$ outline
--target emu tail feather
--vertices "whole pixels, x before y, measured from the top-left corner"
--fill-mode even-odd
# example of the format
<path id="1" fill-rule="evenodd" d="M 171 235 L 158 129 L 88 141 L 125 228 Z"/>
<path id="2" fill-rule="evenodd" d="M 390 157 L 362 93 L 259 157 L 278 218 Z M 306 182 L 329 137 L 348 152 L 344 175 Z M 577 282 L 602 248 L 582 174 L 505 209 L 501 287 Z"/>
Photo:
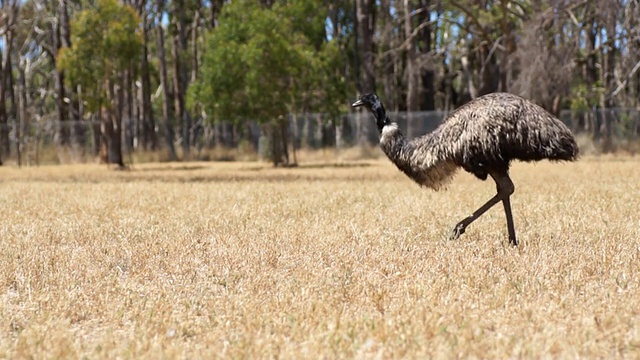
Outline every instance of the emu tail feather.
<path id="1" fill-rule="evenodd" d="M 512 153 L 512 158 L 527 161 L 534 161 L 546 159 L 557 161 L 573 161 L 577 159 L 579 154 L 579 148 L 571 132 L 567 126 L 558 119 L 535 104 L 527 103 L 524 108 L 521 120 L 517 122 L 517 126 L 516 133 L 520 134 L 520 141 L 504 150 Z"/>

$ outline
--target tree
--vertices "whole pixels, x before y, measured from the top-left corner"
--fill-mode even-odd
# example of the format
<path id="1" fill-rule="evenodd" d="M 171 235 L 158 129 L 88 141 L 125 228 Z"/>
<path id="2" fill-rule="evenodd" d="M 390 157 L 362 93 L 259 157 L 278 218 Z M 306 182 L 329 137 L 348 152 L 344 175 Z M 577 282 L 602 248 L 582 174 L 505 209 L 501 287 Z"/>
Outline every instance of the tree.
<path id="1" fill-rule="evenodd" d="M 142 120 L 140 127 L 142 147 L 146 150 L 156 150 L 157 144 L 155 130 L 155 122 L 152 110 L 151 97 L 151 85 L 149 59 L 149 29 L 151 21 L 151 17 L 149 13 L 149 6 L 146 0 L 136 0 L 136 7 L 142 22 L 142 31 L 141 31 L 143 43 L 142 52 L 140 57 L 141 87 L 140 111 Z"/>
<path id="2" fill-rule="evenodd" d="M 517 77 L 512 80 L 510 87 L 512 92 L 532 100 L 553 113 L 559 114 L 563 99 L 568 96 L 575 65 L 575 42 L 563 35 L 563 27 L 567 26 L 568 13 L 570 8 L 564 7 L 565 11 L 547 12 L 535 8 L 532 12 L 536 14 L 523 23 L 523 28 L 528 29 L 520 35 L 518 49 L 513 53 L 512 62 L 517 63 L 520 70 Z"/>
<path id="3" fill-rule="evenodd" d="M 165 40 L 164 31 L 162 23 L 162 18 L 165 13 L 165 0 L 156 0 L 156 14 L 157 46 L 157 57 L 160 63 L 160 86 L 162 90 L 162 122 L 164 130 L 165 140 L 169 153 L 169 159 L 173 161 L 177 160 L 177 156 L 174 144 L 174 131 L 172 118 L 174 113 L 172 94 L 169 82 L 165 48 Z"/>
<path id="4" fill-rule="evenodd" d="M 186 159 L 189 156 L 191 132 L 191 116 L 186 105 L 186 93 L 189 83 L 187 62 L 186 59 L 188 49 L 188 45 L 186 4 L 186 0 L 174 0 L 170 3 L 172 6 L 172 12 L 171 21 L 174 31 L 172 52 L 174 68 L 173 77 L 174 92 L 176 100 L 176 113 L 182 121 L 182 141 L 183 155 Z"/>
<path id="5" fill-rule="evenodd" d="M 310 6 L 290 6 L 278 3 L 270 7 L 250 1 L 235 1 L 224 7 L 218 21 L 218 26 L 208 34 L 206 49 L 200 69 L 201 75 L 190 90 L 190 106 L 201 106 L 211 121 L 228 121 L 240 124 L 247 120 L 257 120 L 270 135 L 270 144 L 274 165 L 289 163 L 287 130 L 288 120 L 286 115 L 304 107 L 311 111 L 315 102 L 310 99 L 319 88 L 318 78 L 323 62 L 309 35 L 316 32 L 305 33 L 305 28 L 293 25 L 295 19 L 313 19 L 316 15 L 325 18 Z"/>
<path id="6" fill-rule="evenodd" d="M 373 39 L 375 31 L 375 5 L 373 0 L 356 0 L 357 35 L 356 38 L 358 52 L 357 61 L 355 65 L 356 71 L 359 72 L 357 87 L 360 94 L 375 92 L 376 90 L 374 53 L 374 41 Z M 358 142 L 364 145 L 366 134 L 370 131 L 371 127 L 370 121 L 360 114 L 357 125 L 360 129 L 359 133 L 362 134 Z"/>
<path id="7" fill-rule="evenodd" d="M 10 94 L 11 98 L 14 98 L 13 86 L 11 86 L 13 82 L 13 75 L 11 63 L 14 42 L 14 38 L 16 34 L 16 26 L 19 14 L 19 2 L 15 0 L 0 2 L 1 9 L 3 16 L 1 31 L 3 40 L 3 45 L 0 51 L 0 141 L 0 163 L 1 165 L 2 153 L 10 154 L 9 131 L 9 115 L 7 111 L 7 102 L 6 95 Z"/>
<path id="8" fill-rule="evenodd" d="M 419 100 L 421 96 L 421 88 L 419 84 L 420 76 L 419 66 L 417 62 L 418 50 L 414 35 L 412 35 L 414 28 L 412 24 L 412 17 L 413 9 L 410 0 L 404 0 L 403 6 L 404 26 L 406 49 L 407 90 L 406 97 L 407 112 L 409 112 L 407 130 L 407 136 L 412 139 L 416 134 L 413 133 L 414 125 L 414 117 L 412 113 L 419 110 Z"/>
<path id="9" fill-rule="evenodd" d="M 58 57 L 58 67 L 66 72 L 70 84 L 80 84 L 85 91 L 84 99 L 88 104 L 88 110 L 99 114 L 102 122 L 101 131 L 101 161 L 124 166 L 121 147 L 123 88 L 124 72 L 137 64 L 137 59 L 143 44 L 139 29 L 140 20 L 134 9 L 129 6 L 120 4 L 115 0 L 98 0 L 95 7 L 82 11 L 71 23 L 72 46 L 60 50 Z"/>

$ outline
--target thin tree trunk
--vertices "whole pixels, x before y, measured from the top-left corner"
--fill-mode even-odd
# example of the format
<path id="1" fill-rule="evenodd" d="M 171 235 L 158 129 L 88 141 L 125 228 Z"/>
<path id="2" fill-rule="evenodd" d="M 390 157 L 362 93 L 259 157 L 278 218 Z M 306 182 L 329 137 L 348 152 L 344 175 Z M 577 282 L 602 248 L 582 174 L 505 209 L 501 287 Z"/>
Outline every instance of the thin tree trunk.
<path id="1" fill-rule="evenodd" d="M 77 109 L 77 114 L 73 118 L 73 125 L 71 129 L 72 132 L 71 137 L 72 145 L 76 151 L 81 151 L 84 156 L 87 141 L 85 137 L 89 131 L 84 125 L 84 107 L 82 95 L 82 87 L 79 85 L 77 85 L 74 98 L 74 108 Z"/>
<path id="2" fill-rule="evenodd" d="M 124 84 L 123 77 L 124 76 L 120 75 L 119 84 L 115 89 L 115 113 L 114 122 L 115 120 L 114 129 L 114 140 L 113 138 L 114 146 L 113 151 L 114 157 L 112 162 L 116 164 L 121 168 L 124 168 L 124 160 L 122 150 L 123 128 L 124 93 Z"/>
<path id="3" fill-rule="evenodd" d="M 140 117 L 141 110 L 139 105 L 141 96 L 136 85 L 135 76 L 132 71 L 126 71 L 124 78 L 124 87 L 123 89 L 126 100 L 123 105 L 124 109 L 123 124 L 124 122 L 124 146 L 129 154 L 139 146 L 139 137 L 140 133 L 137 128 L 137 124 L 141 116 Z M 142 135 L 145 135 L 143 131 Z"/>
<path id="4" fill-rule="evenodd" d="M 5 34 L 5 44 L 4 51 L 2 54 L 2 62 L 0 62 L 0 166 L 2 163 L 2 159 L 3 155 L 10 155 L 9 129 L 9 123 L 6 108 L 6 81 L 7 75 L 5 58 L 6 59 L 10 58 L 11 42 L 6 42 L 9 38 L 8 34 Z"/>
<path id="5" fill-rule="evenodd" d="M 512 39 L 511 28 L 512 24 L 509 18 L 509 12 L 507 8 L 510 5 L 507 0 L 500 0 L 500 6 L 502 15 L 501 18 L 501 26 L 504 48 L 501 53 L 499 64 L 499 83 L 498 90 L 504 92 L 508 92 L 508 85 L 509 57 L 515 50 L 515 44 Z"/>
<path id="6" fill-rule="evenodd" d="M 435 72 L 433 68 L 436 62 L 432 53 L 432 43 L 431 39 L 432 33 L 432 25 L 430 24 L 425 26 L 421 23 L 422 28 L 420 31 L 419 42 L 421 53 L 427 55 L 432 60 L 430 66 L 424 67 L 421 72 L 422 76 L 422 92 L 420 109 L 430 111 L 435 110 L 435 86 L 434 82 L 435 78 Z M 423 23 L 431 23 L 431 13 L 430 9 L 431 5 L 431 0 L 420 0 L 420 5 L 423 15 L 420 16 Z"/>
<path id="7" fill-rule="evenodd" d="M 155 122 L 151 102 L 151 84 L 148 57 L 148 46 L 149 38 L 148 34 L 149 28 L 148 21 L 146 15 L 143 18 L 143 29 L 142 33 L 143 37 L 143 50 L 141 59 L 142 95 L 141 103 L 143 131 L 143 146 L 145 150 L 156 150 L 157 146 L 157 140 L 155 134 Z"/>
<path id="8" fill-rule="evenodd" d="M 188 70 L 185 63 L 181 57 L 182 54 L 186 54 L 187 48 L 186 23 L 184 0 L 172 1 L 173 6 L 174 20 L 174 24 L 176 28 L 176 34 L 174 37 L 173 55 L 174 67 L 174 86 L 177 103 L 177 107 L 176 112 L 182 122 L 182 138 L 183 158 L 189 158 L 190 142 L 191 119 L 186 108 L 185 98 L 185 94 L 187 86 L 188 76 Z"/>
<path id="9" fill-rule="evenodd" d="M 109 164 L 109 149 L 111 145 L 110 140 L 112 137 L 113 128 L 112 125 L 113 125 L 110 119 L 110 113 L 104 108 L 102 106 L 99 110 L 100 126 L 99 156 L 100 163 Z"/>
<path id="10" fill-rule="evenodd" d="M 586 16 L 585 14 L 587 24 L 585 30 L 585 47 L 586 59 L 583 76 L 588 93 L 589 92 L 595 91 L 595 85 L 598 79 L 598 73 L 596 65 L 596 58 L 595 49 L 597 29 L 595 22 L 595 13 L 592 5 L 587 2 Z M 598 123 L 598 116 L 593 112 L 589 112 L 588 119 L 585 123 L 585 127 L 588 127 L 591 131 L 592 137 L 595 141 L 599 139 L 599 131 L 600 127 Z"/>
<path id="11" fill-rule="evenodd" d="M 93 155 L 96 156 L 101 163 L 106 163 L 107 161 L 106 155 L 103 155 L 103 147 L 106 146 L 106 142 L 103 136 L 102 127 L 103 122 L 104 114 L 102 107 L 100 107 L 97 113 L 91 116 L 92 121 L 91 122 L 93 142 Z"/>
<path id="12" fill-rule="evenodd" d="M 68 141 L 68 133 L 65 122 L 67 120 L 68 114 L 67 106 L 65 102 L 66 95 L 64 86 L 65 78 L 64 72 L 60 70 L 55 65 L 57 55 L 62 47 L 70 45 L 68 39 L 68 37 L 63 40 L 62 32 L 65 31 L 65 35 L 68 29 L 62 26 L 65 18 L 62 10 L 66 11 L 66 5 L 65 0 L 58 0 L 58 17 L 61 19 L 57 22 L 53 23 L 53 30 L 52 35 L 54 54 L 52 54 L 54 65 L 53 69 L 54 75 L 55 107 L 58 124 L 56 128 L 55 141 L 57 145 L 67 145 Z"/>
<path id="13" fill-rule="evenodd" d="M 606 55 L 602 54 L 604 64 L 602 74 L 602 82 L 605 86 L 606 92 L 601 92 L 601 106 L 603 110 L 603 120 L 602 124 L 604 136 L 603 151 L 608 152 L 613 150 L 613 118 L 612 109 L 615 105 L 612 98 L 607 98 L 606 94 L 610 93 L 615 86 L 616 58 L 615 59 L 616 47 L 616 39 L 614 35 L 616 32 L 616 11 L 613 10 L 615 6 L 611 6 L 607 15 L 606 24 L 606 29 L 607 35 L 606 46 L 607 50 Z"/>
<path id="14" fill-rule="evenodd" d="M 192 61 L 191 76 L 190 81 L 195 82 L 197 78 L 198 68 L 199 68 L 198 47 L 198 32 L 200 20 L 200 12 L 198 8 L 195 13 L 192 25 L 191 33 L 192 37 Z M 201 6 L 199 2 L 197 3 Z"/>
<path id="15" fill-rule="evenodd" d="M 371 93 L 376 91 L 374 67 L 373 37 L 375 28 L 375 10 L 373 0 L 356 0 L 357 35 L 359 64 L 355 67 L 360 71 L 359 81 L 357 85 L 360 94 Z M 359 138 L 357 142 L 361 145 L 366 144 L 371 126 L 368 116 L 359 113 L 357 118 Z"/>
<path id="16" fill-rule="evenodd" d="M 374 8 L 372 0 L 356 0 L 357 9 L 358 37 L 360 61 L 359 69 L 361 69 L 359 85 L 359 93 L 369 93 L 375 91 L 375 77 L 374 64 L 373 37 L 375 29 Z"/>
<path id="17" fill-rule="evenodd" d="M 12 61 L 7 62 L 8 84 L 7 88 L 8 92 L 9 100 L 11 103 L 8 116 L 12 120 L 17 132 L 17 127 L 19 122 L 18 115 L 18 102 L 16 98 L 15 89 L 16 91 L 16 86 L 14 76 L 13 65 Z"/>
<path id="18" fill-rule="evenodd" d="M 419 110 L 420 87 L 419 82 L 420 69 L 417 65 L 417 51 L 414 37 L 412 37 L 413 28 L 412 23 L 412 17 L 411 0 L 404 0 L 403 6 L 404 14 L 404 21 L 405 43 L 407 43 L 406 54 L 407 93 L 406 99 L 407 111 L 407 138 L 411 139 L 411 138 L 415 137 L 414 120 L 414 113 Z"/>
<path id="19" fill-rule="evenodd" d="M 162 122 L 164 129 L 164 136 L 168 151 L 170 161 L 177 161 L 177 156 L 174 144 L 174 131 L 172 119 L 173 117 L 173 100 L 171 96 L 167 70 L 167 66 L 165 52 L 165 45 L 164 30 L 162 24 L 162 18 L 164 11 L 164 0 L 157 0 L 157 18 L 156 22 L 158 56 L 160 63 L 160 82 L 163 96 L 162 109 Z"/>
<path id="20" fill-rule="evenodd" d="M 5 62 L 0 70 L 0 126 L 0 144 L 2 144 L 2 150 L 4 154 L 9 155 L 10 153 L 9 124 L 7 111 L 6 106 L 6 81 L 8 75 L 6 71 L 6 64 Z M 9 51 L 9 49 L 5 48 L 5 51 Z"/>
<path id="21" fill-rule="evenodd" d="M 212 0 L 210 1 L 209 10 L 210 10 L 209 17 L 209 28 L 213 29 L 214 28 L 216 27 L 217 19 L 219 15 L 221 9 L 223 5 L 223 0 Z"/>
<path id="22" fill-rule="evenodd" d="M 286 118 L 278 119 L 280 136 L 281 140 L 279 145 L 281 146 L 282 151 L 282 155 L 279 161 L 286 166 L 290 166 L 289 153 L 289 145 L 288 147 L 289 139 L 288 122 Z"/>
<path id="23" fill-rule="evenodd" d="M 397 55 L 397 52 L 393 51 L 397 32 L 395 31 L 395 20 L 391 13 L 391 0 L 381 0 L 379 8 L 380 25 L 379 50 L 380 55 L 378 59 L 381 68 L 379 77 L 387 110 L 397 108 L 396 94 L 397 88 L 395 85 L 394 59 Z M 336 37 L 340 34 L 334 33 L 333 36 Z"/>
<path id="24" fill-rule="evenodd" d="M 113 81 L 108 80 L 105 85 L 106 87 L 107 98 L 106 115 L 102 120 L 102 133 L 101 160 L 106 163 L 115 164 L 122 168 L 124 165 L 122 156 L 121 139 L 121 122 L 122 114 L 121 109 L 122 95 L 122 91 L 116 88 Z"/>
<path id="25" fill-rule="evenodd" d="M 18 108 L 18 122 L 16 130 L 16 153 L 19 167 L 22 166 L 23 146 L 25 140 L 24 137 L 27 122 L 28 122 L 27 116 L 26 81 L 25 79 L 26 75 L 23 66 L 18 66 L 18 101 L 19 99 Z"/>
<path id="26" fill-rule="evenodd" d="M 85 131 L 79 122 L 82 120 L 80 108 L 83 106 L 78 99 L 78 95 L 74 86 L 69 89 L 64 87 L 64 72 L 61 85 L 67 99 L 69 99 L 69 103 L 63 101 L 62 105 L 66 110 L 66 119 L 71 121 L 65 133 L 68 133 L 68 142 L 76 153 L 79 148 L 83 147 L 85 142 L 84 137 Z M 68 11 L 68 0 L 58 0 L 59 34 L 59 41 L 60 47 L 71 47 L 70 23 Z"/>

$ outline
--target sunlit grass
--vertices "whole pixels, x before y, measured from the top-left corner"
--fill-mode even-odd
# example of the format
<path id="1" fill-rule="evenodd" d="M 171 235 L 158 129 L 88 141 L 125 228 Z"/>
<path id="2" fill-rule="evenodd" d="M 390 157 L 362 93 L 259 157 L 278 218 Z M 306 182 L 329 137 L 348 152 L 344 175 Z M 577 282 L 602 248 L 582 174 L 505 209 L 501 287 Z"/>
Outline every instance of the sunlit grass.
<path id="1" fill-rule="evenodd" d="M 475 222 L 457 242 L 446 240 L 453 225 L 493 195 L 496 186 L 461 172 L 447 192 L 434 192 L 418 188 L 385 160 L 304 163 L 297 169 L 275 169 L 264 163 L 176 163 L 135 165 L 130 171 L 113 171 L 97 164 L 30 168 L 0 168 L 0 320 L 0 358 L 158 358 L 273 357 L 296 358 L 536 358 L 543 357 L 638 358 L 640 354 L 640 159 L 631 157 L 584 158 L 577 163 L 515 164 L 511 172 L 516 188 L 512 203 L 520 248 L 509 247 L 502 207 L 497 207 Z"/>

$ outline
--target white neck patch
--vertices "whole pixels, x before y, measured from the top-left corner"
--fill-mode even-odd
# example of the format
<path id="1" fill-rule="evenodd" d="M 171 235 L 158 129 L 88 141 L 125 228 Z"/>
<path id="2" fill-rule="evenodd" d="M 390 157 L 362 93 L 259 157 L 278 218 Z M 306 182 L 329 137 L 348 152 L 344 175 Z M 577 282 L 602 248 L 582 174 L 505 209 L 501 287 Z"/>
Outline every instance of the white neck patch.
<path id="1" fill-rule="evenodd" d="M 384 126 L 381 133 L 381 141 L 385 136 L 385 135 L 389 134 L 389 133 L 397 131 L 399 128 L 396 122 L 393 123 L 389 124 Z"/>

